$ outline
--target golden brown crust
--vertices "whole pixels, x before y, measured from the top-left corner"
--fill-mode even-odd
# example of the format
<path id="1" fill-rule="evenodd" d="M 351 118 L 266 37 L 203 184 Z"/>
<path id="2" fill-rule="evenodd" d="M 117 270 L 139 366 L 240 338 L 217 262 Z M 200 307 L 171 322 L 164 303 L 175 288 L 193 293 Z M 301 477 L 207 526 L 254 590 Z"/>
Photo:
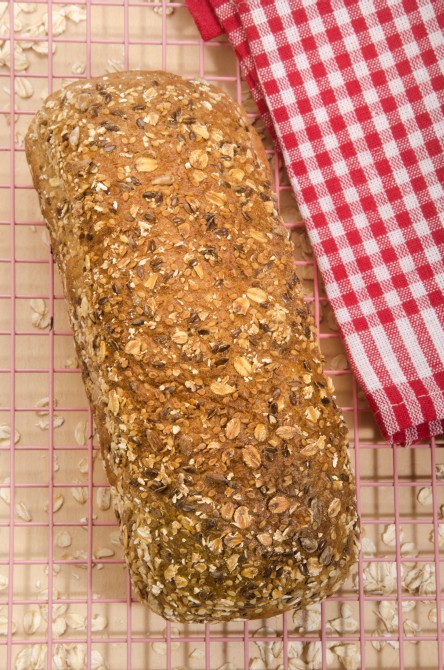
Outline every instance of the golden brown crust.
<path id="1" fill-rule="evenodd" d="M 26 151 L 62 278 L 87 392 L 95 413 L 108 475 L 113 486 L 127 560 L 136 594 L 158 613 L 174 621 L 206 621 L 267 616 L 326 597 L 339 587 L 355 557 L 357 525 L 354 484 L 346 446 L 346 428 L 334 402 L 332 383 L 322 372 L 321 356 L 293 267 L 292 248 L 277 212 L 262 149 L 243 112 L 224 93 L 202 81 L 189 82 L 164 72 L 125 72 L 72 84 L 51 96 L 34 119 L 26 140 Z"/>

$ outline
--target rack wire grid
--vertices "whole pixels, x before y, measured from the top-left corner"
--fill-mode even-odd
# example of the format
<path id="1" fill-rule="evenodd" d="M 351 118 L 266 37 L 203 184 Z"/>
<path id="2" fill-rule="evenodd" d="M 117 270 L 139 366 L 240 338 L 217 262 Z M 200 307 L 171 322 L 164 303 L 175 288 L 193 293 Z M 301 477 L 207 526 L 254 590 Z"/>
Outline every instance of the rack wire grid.
<path id="1" fill-rule="evenodd" d="M 38 0 L 31 2 L 0 3 L 0 261 L 0 668 L 146 670 L 243 670 L 342 668 L 443 669 L 441 587 L 444 582 L 441 549 L 444 543 L 444 442 L 438 438 L 407 449 L 393 447 L 382 439 L 363 396 L 352 375 L 281 160 L 267 137 L 228 43 L 222 38 L 204 45 L 183 3 L 92 0 L 75 4 Z M 73 79 L 129 68 L 170 70 L 189 77 L 201 76 L 217 84 L 245 106 L 267 147 L 283 218 L 295 243 L 296 264 L 316 321 L 328 373 L 334 378 L 338 402 L 350 427 L 350 449 L 356 474 L 358 506 L 362 522 L 362 549 L 356 567 L 340 592 L 320 605 L 264 621 L 209 625 L 169 625 L 133 599 L 90 413 L 77 366 L 61 288 L 24 155 L 23 140 L 29 120 L 47 94 Z"/>

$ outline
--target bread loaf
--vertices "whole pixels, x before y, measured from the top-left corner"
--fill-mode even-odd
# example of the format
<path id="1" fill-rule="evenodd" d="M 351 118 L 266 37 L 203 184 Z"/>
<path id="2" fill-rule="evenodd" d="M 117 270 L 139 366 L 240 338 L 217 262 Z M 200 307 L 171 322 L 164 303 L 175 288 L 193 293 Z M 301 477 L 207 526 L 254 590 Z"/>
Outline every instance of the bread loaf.
<path id="1" fill-rule="evenodd" d="M 317 601 L 335 591 L 345 579 L 356 554 L 358 522 L 355 505 L 355 488 L 347 450 L 347 431 L 334 400 L 332 382 L 323 374 L 321 355 L 294 268 L 291 245 L 278 213 L 265 153 L 244 112 L 225 93 L 202 81 L 187 81 L 165 72 L 125 72 L 73 83 L 50 96 L 32 122 L 26 141 L 26 152 L 63 283 L 83 377 L 96 422 L 135 594 L 157 613 L 172 621 L 211 621 L 265 617 Z"/>

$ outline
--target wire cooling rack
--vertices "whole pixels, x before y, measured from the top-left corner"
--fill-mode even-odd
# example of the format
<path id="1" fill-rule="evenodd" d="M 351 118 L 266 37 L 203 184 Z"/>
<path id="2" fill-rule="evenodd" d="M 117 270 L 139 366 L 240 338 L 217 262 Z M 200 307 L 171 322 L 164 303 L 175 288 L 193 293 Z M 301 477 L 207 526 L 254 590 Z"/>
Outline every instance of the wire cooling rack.
<path id="1" fill-rule="evenodd" d="M 283 166 L 262 128 L 229 45 L 222 39 L 203 45 L 184 4 L 97 0 L 77 3 L 31 2 L 0 3 L 0 478 L 0 668 L 146 670 L 272 670 L 336 668 L 402 668 L 443 670 L 441 588 L 444 583 L 440 545 L 444 545 L 444 443 L 438 439 L 403 450 L 383 442 L 364 398 L 351 373 Z M 267 147 L 283 217 L 295 242 L 296 264 L 317 324 L 328 373 L 333 376 L 338 399 L 350 428 L 350 447 L 356 473 L 358 503 L 363 529 L 362 551 L 356 567 L 340 592 L 323 604 L 268 620 L 214 625 L 169 625 L 133 600 L 97 444 L 74 353 L 62 293 L 24 155 L 23 140 L 29 120 L 46 94 L 71 80 L 125 68 L 168 69 L 188 77 L 201 76 L 219 85 L 245 106 Z"/>

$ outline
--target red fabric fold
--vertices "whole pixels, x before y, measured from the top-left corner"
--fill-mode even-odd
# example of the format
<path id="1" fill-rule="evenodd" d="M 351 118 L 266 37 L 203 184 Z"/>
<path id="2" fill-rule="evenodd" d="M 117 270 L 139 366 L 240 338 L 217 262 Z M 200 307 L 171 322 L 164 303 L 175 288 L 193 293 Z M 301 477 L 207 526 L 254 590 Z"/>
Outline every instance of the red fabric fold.
<path id="1" fill-rule="evenodd" d="M 426 0 L 373 0 L 333 0 L 327 3 L 316 0 L 208 0 L 191 10 L 196 19 L 202 6 L 210 4 L 239 57 L 241 68 L 265 121 L 279 143 L 288 172 L 354 372 L 366 395 L 384 434 L 395 443 L 408 444 L 444 432 L 444 4 Z"/>
<path id="2" fill-rule="evenodd" d="M 215 38 L 224 33 L 211 4 L 210 0 L 186 0 L 186 5 L 192 15 L 202 37 L 205 42 Z"/>

